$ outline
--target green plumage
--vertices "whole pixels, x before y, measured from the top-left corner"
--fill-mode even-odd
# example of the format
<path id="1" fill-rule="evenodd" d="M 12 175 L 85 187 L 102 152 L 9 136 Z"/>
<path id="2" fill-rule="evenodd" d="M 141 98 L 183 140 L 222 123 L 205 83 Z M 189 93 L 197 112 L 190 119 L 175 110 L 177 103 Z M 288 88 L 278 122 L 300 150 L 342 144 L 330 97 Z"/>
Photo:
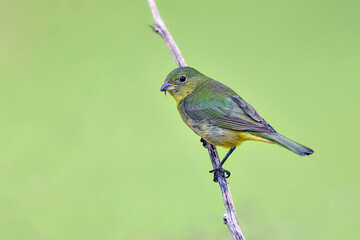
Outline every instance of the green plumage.
<path id="1" fill-rule="evenodd" d="M 161 89 L 163 91 L 168 91 L 174 97 L 178 104 L 178 109 L 181 116 L 184 121 L 194 132 L 207 141 L 215 145 L 230 148 L 235 147 L 246 140 L 255 140 L 275 143 L 301 156 L 313 153 L 312 150 L 285 137 L 279 134 L 257 113 L 255 109 L 231 89 L 225 85 L 206 76 L 194 69 L 189 67 L 182 67 L 174 70 L 167 76 L 166 80 Z"/>

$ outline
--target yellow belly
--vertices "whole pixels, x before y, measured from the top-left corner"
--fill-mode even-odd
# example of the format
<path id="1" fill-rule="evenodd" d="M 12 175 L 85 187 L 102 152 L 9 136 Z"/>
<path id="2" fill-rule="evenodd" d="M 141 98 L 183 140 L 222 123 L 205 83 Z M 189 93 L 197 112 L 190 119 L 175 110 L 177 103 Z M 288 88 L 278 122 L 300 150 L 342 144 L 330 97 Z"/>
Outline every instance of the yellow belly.
<path id="1" fill-rule="evenodd" d="M 216 146 L 227 148 L 238 146 L 243 142 L 248 140 L 259 141 L 270 143 L 269 141 L 263 138 L 256 136 L 255 136 L 248 132 L 244 132 L 231 130 L 205 124 L 199 127 L 195 128 L 191 127 L 193 131 L 208 142 Z"/>

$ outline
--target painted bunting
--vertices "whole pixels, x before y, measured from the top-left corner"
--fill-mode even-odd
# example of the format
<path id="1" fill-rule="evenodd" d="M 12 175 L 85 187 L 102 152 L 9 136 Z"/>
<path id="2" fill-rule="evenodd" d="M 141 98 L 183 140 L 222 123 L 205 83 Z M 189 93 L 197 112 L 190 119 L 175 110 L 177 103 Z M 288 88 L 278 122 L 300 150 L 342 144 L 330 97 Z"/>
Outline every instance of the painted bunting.
<path id="1" fill-rule="evenodd" d="M 196 134 L 200 136 L 205 146 L 206 142 L 219 146 L 230 149 L 219 165 L 209 172 L 214 172 L 214 181 L 217 181 L 219 174 L 226 173 L 226 177 L 230 177 L 230 172 L 221 167 L 238 145 L 247 140 L 253 140 L 277 144 L 301 156 L 313 154 L 313 150 L 283 136 L 278 133 L 257 113 L 255 109 L 238 95 L 235 91 L 223 84 L 206 76 L 195 69 L 190 67 L 181 67 L 170 72 L 160 90 L 171 94 L 176 101 L 178 110 L 182 119 Z"/>

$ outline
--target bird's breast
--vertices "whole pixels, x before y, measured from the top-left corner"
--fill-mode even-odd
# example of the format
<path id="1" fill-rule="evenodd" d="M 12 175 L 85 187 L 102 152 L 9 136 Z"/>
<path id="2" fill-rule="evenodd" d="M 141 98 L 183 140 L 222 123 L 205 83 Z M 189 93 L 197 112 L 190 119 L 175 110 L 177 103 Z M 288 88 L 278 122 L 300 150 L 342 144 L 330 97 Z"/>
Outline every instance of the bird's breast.
<path id="1" fill-rule="evenodd" d="M 193 119 L 187 115 L 185 111 L 181 107 L 177 107 L 181 117 L 188 127 L 192 129 L 197 135 L 204 139 L 208 142 L 214 145 L 219 146 L 226 148 L 229 148 L 240 145 L 244 139 L 240 136 L 238 131 L 222 128 L 214 125 L 210 123 L 206 119 L 196 120 L 198 119 Z"/>

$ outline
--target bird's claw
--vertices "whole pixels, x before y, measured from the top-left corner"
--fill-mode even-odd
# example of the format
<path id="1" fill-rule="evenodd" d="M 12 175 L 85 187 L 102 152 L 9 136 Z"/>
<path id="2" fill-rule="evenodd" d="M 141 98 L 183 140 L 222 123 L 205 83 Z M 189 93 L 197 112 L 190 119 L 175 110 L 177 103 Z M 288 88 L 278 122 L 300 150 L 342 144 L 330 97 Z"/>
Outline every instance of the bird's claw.
<path id="1" fill-rule="evenodd" d="M 200 142 L 202 142 L 203 147 L 206 148 L 207 148 L 207 144 L 206 139 L 205 141 L 202 137 L 200 140 Z"/>
<path id="2" fill-rule="evenodd" d="M 225 178 L 229 178 L 231 173 L 229 173 L 231 172 L 225 169 L 221 167 L 223 166 L 219 166 L 215 168 L 214 169 L 209 171 L 209 173 L 214 173 L 213 181 L 216 182 L 218 182 L 218 177 L 220 176 L 224 176 Z"/>

